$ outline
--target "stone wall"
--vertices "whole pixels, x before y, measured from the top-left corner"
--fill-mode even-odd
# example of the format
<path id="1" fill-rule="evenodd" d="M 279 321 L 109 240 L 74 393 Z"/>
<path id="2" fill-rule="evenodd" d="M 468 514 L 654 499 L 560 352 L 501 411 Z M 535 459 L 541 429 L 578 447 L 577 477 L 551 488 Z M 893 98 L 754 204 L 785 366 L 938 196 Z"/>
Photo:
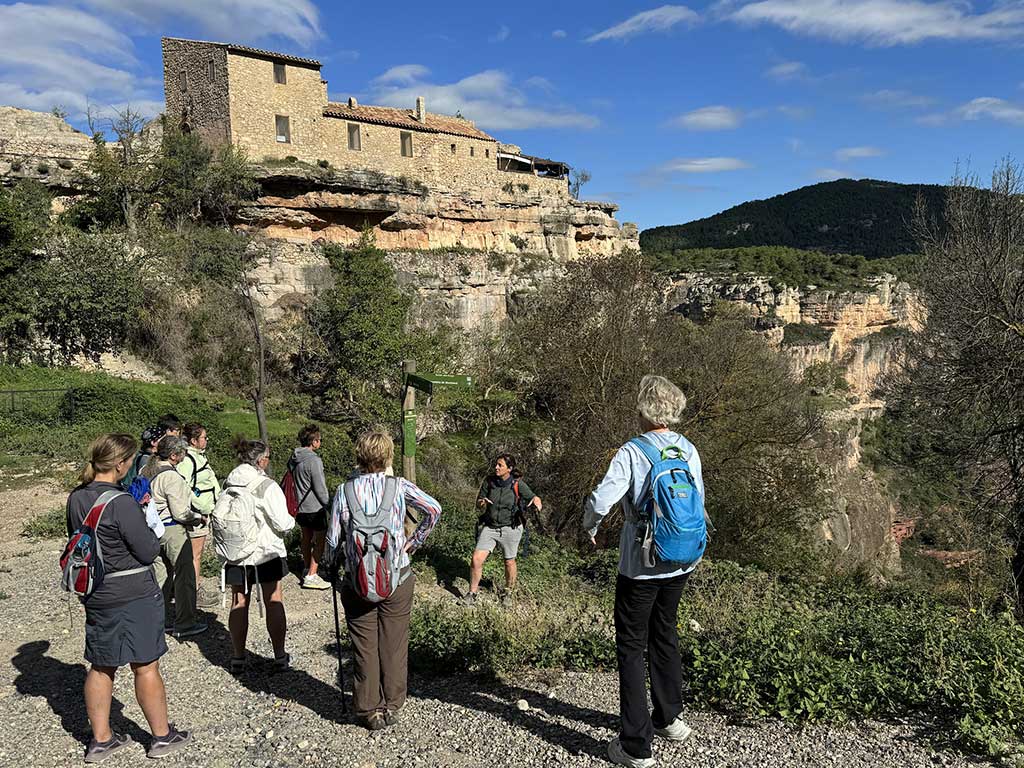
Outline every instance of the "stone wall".
<path id="1" fill-rule="evenodd" d="M 229 101 L 229 71 L 227 50 L 220 45 L 195 41 L 164 38 L 162 42 L 166 113 L 179 123 L 185 125 L 213 144 L 224 144 L 231 140 L 231 121 Z"/>

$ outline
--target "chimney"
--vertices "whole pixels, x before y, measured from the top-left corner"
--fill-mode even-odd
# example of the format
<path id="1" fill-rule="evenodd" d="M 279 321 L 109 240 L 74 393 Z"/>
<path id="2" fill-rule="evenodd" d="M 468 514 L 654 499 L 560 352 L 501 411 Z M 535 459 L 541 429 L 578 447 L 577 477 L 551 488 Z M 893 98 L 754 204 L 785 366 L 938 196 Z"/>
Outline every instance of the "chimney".
<path id="1" fill-rule="evenodd" d="M 424 97 L 418 96 L 416 100 L 416 105 L 414 115 L 415 119 L 421 123 L 425 123 L 426 115 L 425 102 Z"/>
<path id="2" fill-rule="evenodd" d="M 350 108 L 354 108 L 358 107 L 358 103 L 356 98 L 350 96 L 348 100 L 348 107 Z"/>

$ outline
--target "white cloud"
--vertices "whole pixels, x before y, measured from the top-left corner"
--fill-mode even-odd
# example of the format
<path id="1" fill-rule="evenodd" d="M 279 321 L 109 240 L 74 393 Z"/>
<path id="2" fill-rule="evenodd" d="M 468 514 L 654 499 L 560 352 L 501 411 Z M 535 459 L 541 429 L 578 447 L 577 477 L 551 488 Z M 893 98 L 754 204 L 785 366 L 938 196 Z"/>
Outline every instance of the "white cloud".
<path id="1" fill-rule="evenodd" d="M 972 120 L 989 119 L 1016 124 L 1024 124 L 1024 106 L 993 97 L 979 97 L 957 108 L 954 114 L 965 120 Z"/>
<path id="2" fill-rule="evenodd" d="M 853 159 L 873 158 L 882 156 L 886 153 L 882 149 L 871 146 L 856 146 L 843 148 L 836 151 L 835 156 L 841 162 L 846 162 Z"/>
<path id="3" fill-rule="evenodd" d="M 660 166 L 658 170 L 663 173 L 708 173 L 741 170 L 751 167 L 748 163 L 737 158 L 727 157 L 707 157 L 705 158 L 678 158 Z"/>
<path id="4" fill-rule="evenodd" d="M 847 178 L 855 178 L 854 174 L 845 170 L 830 168 L 819 168 L 814 171 L 814 175 L 817 179 L 829 181 Z"/>
<path id="5" fill-rule="evenodd" d="M 789 138 L 786 143 L 792 153 L 796 154 L 800 154 L 804 151 L 805 147 L 804 141 L 798 138 Z"/>
<path id="6" fill-rule="evenodd" d="M 947 124 L 950 118 L 947 114 L 941 113 L 931 113 L 916 118 L 915 121 L 919 124 L 931 127 L 936 127 Z"/>
<path id="7" fill-rule="evenodd" d="M 807 69 L 804 63 L 796 61 L 788 61 L 773 66 L 764 72 L 764 75 L 769 78 L 780 81 L 786 81 L 804 78 L 807 76 Z"/>
<path id="8" fill-rule="evenodd" d="M 506 41 L 510 37 L 511 31 L 507 25 L 502 25 L 495 34 L 488 37 L 488 42 L 493 43 L 497 43 Z"/>
<path id="9" fill-rule="evenodd" d="M 930 106 L 935 103 L 935 99 L 927 96 L 915 94 L 905 90 L 893 89 L 883 89 L 862 95 L 862 101 L 877 108 L 901 109 L 918 109 Z"/>
<path id="10" fill-rule="evenodd" d="M 720 6 L 727 18 L 749 25 L 771 24 L 792 32 L 846 42 L 860 41 L 875 45 L 887 46 L 918 43 L 929 39 L 962 40 L 1006 40 L 1024 36 L 1024 4 L 1018 0 L 997 1 L 988 12 L 972 13 L 971 5 L 963 0 L 942 0 L 935 2 L 920 0 L 760 0 L 756 2 L 727 3 Z"/>
<path id="11" fill-rule="evenodd" d="M 85 5 L 111 15 L 123 17 L 147 31 L 158 32 L 165 28 L 168 21 L 187 22 L 201 29 L 204 33 L 226 42 L 250 42 L 276 37 L 285 38 L 305 47 L 310 45 L 322 36 L 318 9 L 311 0 L 131 0 L 81 0 Z"/>
<path id="12" fill-rule="evenodd" d="M 460 113 L 482 128 L 490 130 L 517 130 L 539 128 L 566 128 L 589 129 L 599 125 L 598 118 L 567 107 L 535 106 L 506 73 L 499 70 L 487 70 L 448 84 L 431 83 L 425 79 L 429 71 L 420 65 L 403 65 L 392 69 L 373 81 L 370 98 L 375 102 L 393 106 L 411 108 L 417 96 L 424 95 L 428 111 L 446 114 Z M 538 78 L 530 78 L 535 86 Z"/>
<path id="13" fill-rule="evenodd" d="M 567 37 L 567 32 L 562 29 L 557 29 L 551 32 L 552 38 L 557 39 L 563 39 Z"/>
<path id="14" fill-rule="evenodd" d="M 725 106 L 717 105 L 697 109 L 679 116 L 671 121 L 671 125 L 695 131 L 712 131 L 733 129 L 739 126 L 743 116 L 739 111 Z"/>
<path id="15" fill-rule="evenodd" d="M 420 80 L 429 74 L 430 70 L 426 66 L 419 64 L 405 64 L 393 66 L 372 81 L 375 85 L 396 84 L 396 85 L 409 84 Z"/>
<path id="16" fill-rule="evenodd" d="M 624 40 L 645 33 L 667 31 L 681 23 L 694 24 L 699 20 L 698 14 L 685 6 L 675 5 L 665 5 L 658 8 L 636 14 L 622 22 L 586 38 L 586 42 L 591 43 L 606 40 Z"/>
<path id="17" fill-rule="evenodd" d="M 808 118 L 812 113 L 811 109 L 803 106 L 781 105 L 776 108 L 779 113 L 788 118 L 794 120 L 803 120 Z"/>

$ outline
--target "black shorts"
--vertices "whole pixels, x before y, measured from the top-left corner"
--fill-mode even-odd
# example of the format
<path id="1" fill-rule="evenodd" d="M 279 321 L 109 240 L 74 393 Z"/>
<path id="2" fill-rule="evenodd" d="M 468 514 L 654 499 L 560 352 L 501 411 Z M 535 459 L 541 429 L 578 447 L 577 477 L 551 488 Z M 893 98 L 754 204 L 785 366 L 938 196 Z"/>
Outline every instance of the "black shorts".
<path id="1" fill-rule="evenodd" d="M 296 523 L 301 527 L 310 529 L 314 531 L 326 531 L 327 527 L 327 513 L 325 509 L 321 509 L 313 513 L 300 513 L 296 515 Z"/>
<path id="2" fill-rule="evenodd" d="M 225 566 L 225 581 L 226 585 L 245 586 L 273 583 L 282 580 L 288 573 L 287 562 L 282 558 L 276 558 L 255 566 L 250 565 L 246 566 L 230 565 Z"/>
<path id="3" fill-rule="evenodd" d="M 138 598 L 128 603 L 110 607 L 96 607 L 86 604 L 85 649 L 85 659 L 93 665 L 104 667 L 119 667 L 130 663 L 147 664 L 161 657 L 167 650 L 164 635 L 164 602 L 162 594 L 157 590 L 151 595 Z"/>

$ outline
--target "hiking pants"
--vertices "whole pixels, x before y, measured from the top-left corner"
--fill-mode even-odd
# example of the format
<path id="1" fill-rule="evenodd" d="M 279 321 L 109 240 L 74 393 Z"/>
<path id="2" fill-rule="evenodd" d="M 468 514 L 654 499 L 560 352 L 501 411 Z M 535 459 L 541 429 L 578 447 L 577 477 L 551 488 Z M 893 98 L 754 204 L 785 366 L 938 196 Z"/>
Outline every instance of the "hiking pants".
<path id="1" fill-rule="evenodd" d="M 183 630 L 196 624 L 196 586 L 197 582 L 191 545 L 186 529 L 178 524 L 166 526 L 164 535 L 161 539 L 161 552 L 154 564 L 158 583 L 163 591 L 165 607 L 165 622 L 169 626 L 173 615 L 173 625 L 176 630 Z M 172 596 L 174 600 L 173 613 L 171 603 Z"/>
<path id="2" fill-rule="evenodd" d="M 390 597 L 379 603 L 366 602 L 355 593 L 346 581 L 341 593 L 349 633 L 354 649 L 355 668 L 353 701 L 356 715 L 364 718 L 379 710 L 397 711 L 405 702 L 407 693 L 408 643 L 415 577 L 411 573 Z"/>
<path id="3" fill-rule="evenodd" d="M 682 680 L 681 659 L 678 646 L 677 611 L 683 589 L 689 574 L 669 578 L 644 580 L 630 579 L 620 574 L 617 579 L 614 611 L 621 719 L 620 741 L 626 752 L 636 758 L 650 758 L 654 727 L 664 728 L 682 712 Z M 649 659 L 653 715 L 648 711 L 645 678 L 645 649 Z"/>

